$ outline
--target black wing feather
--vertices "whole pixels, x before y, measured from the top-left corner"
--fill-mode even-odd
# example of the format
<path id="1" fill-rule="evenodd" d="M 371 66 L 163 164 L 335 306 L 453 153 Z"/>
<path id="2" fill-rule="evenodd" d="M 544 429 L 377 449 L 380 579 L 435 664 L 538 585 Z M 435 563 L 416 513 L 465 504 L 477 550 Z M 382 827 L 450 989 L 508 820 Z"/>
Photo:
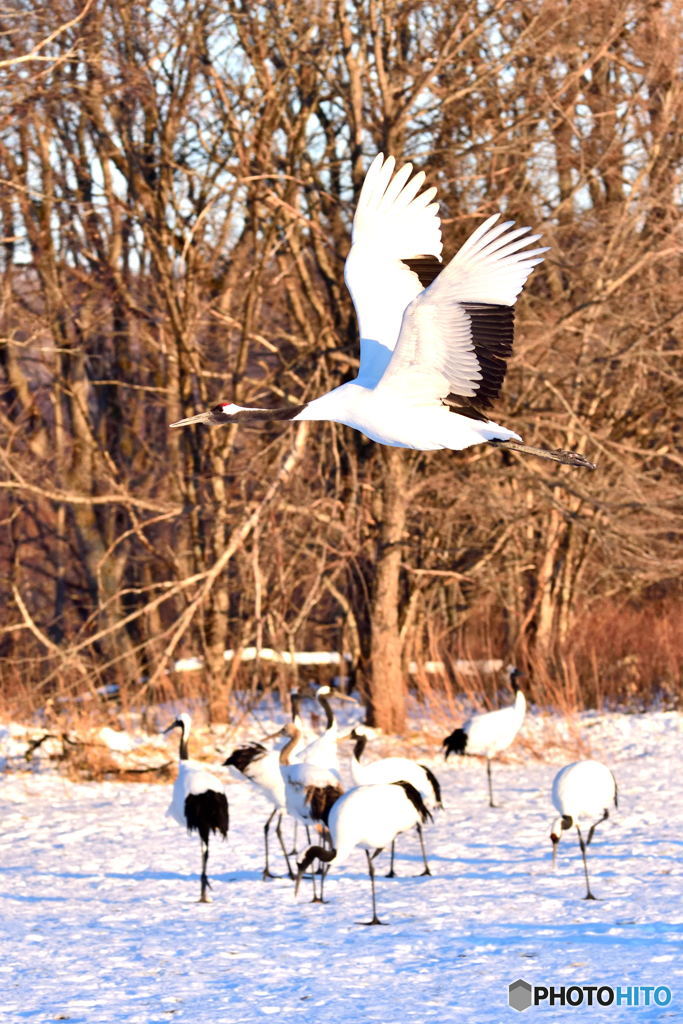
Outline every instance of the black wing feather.
<path id="1" fill-rule="evenodd" d="M 443 268 L 443 264 L 439 258 L 433 255 L 427 255 L 418 257 L 403 259 L 402 262 L 409 267 L 409 269 L 417 275 L 423 288 L 427 288 L 435 279 L 439 274 Z"/>
<path id="2" fill-rule="evenodd" d="M 265 756 L 268 752 L 267 748 L 261 744 L 253 741 L 252 743 L 236 748 L 227 759 L 224 763 L 224 766 L 231 766 L 244 774 L 249 765 Z"/>
<path id="3" fill-rule="evenodd" d="M 486 420 L 487 416 L 481 411 L 491 407 L 500 394 L 507 369 L 507 359 L 511 356 L 514 337 L 514 307 L 499 304 L 462 302 L 461 306 L 470 318 L 473 345 L 482 376 L 481 380 L 476 384 L 476 394 L 470 398 L 451 393 L 444 399 L 444 403 L 454 412 L 479 420 Z"/>

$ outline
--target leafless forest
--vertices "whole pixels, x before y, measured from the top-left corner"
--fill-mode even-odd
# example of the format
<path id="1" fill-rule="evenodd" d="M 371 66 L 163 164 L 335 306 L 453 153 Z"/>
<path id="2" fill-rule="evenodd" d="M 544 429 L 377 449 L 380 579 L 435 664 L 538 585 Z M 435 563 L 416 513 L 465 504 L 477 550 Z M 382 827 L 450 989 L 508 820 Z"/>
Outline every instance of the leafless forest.
<path id="1" fill-rule="evenodd" d="M 683 305 L 680 215 L 683 138 L 680 5 L 668 0 L 205 0 L 56 0 L 49 4 L 8 0 L 0 16 L 2 304 L 0 351 L 0 648 L 4 707 L 35 707 L 114 682 L 128 703 L 165 695 L 203 694 L 216 713 L 236 687 L 288 687 L 296 671 L 223 660 L 223 650 L 247 646 L 348 651 L 375 723 L 400 732 L 407 686 L 460 686 L 452 667 L 456 658 L 509 658 L 528 670 L 533 700 L 583 706 L 604 700 L 676 703 L 683 649 L 680 414 Z M 224 400 L 265 405 L 302 402 L 355 374 L 357 326 L 342 276 L 354 206 L 367 165 L 379 149 L 413 161 L 439 189 L 446 257 L 493 211 L 538 227 L 552 249 L 518 302 L 516 349 L 495 416 L 533 444 L 582 450 L 599 465 L 595 474 L 486 449 L 424 454 L 381 448 L 346 428 L 324 424 L 168 431 L 169 422 Z M 173 661 L 189 653 L 204 658 L 201 672 L 174 674 Z M 425 659 L 442 659 L 447 675 L 426 677 Z"/>

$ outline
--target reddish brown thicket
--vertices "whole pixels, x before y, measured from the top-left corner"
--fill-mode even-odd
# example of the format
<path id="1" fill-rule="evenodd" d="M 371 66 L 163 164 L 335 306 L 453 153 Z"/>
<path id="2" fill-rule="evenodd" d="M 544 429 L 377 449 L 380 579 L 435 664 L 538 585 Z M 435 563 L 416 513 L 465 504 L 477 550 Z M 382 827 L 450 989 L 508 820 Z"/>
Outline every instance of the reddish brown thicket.
<path id="1" fill-rule="evenodd" d="M 114 682 L 130 704 L 191 689 L 219 711 L 235 687 L 290 686 L 298 670 L 245 667 L 223 660 L 224 648 L 346 649 L 375 723 L 401 730 L 409 659 L 495 656 L 523 663 L 540 693 L 576 702 L 658 695 L 675 702 L 680 691 L 680 517 L 681 243 L 678 204 L 683 153 L 680 14 L 674 4 L 536 0 L 484 6 L 365 1 L 354 5 L 242 2 L 139 5 L 128 0 L 59 1 L 43 10 L 6 7 L 0 18 L 2 293 L 0 393 L 0 631 L 4 699 L 33 705 Z M 379 148 L 416 162 L 439 188 L 446 252 L 451 255 L 475 223 L 496 210 L 541 228 L 552 250 L 518 303 L 516 348 L 496 418 L 516 426 L 530 443 L 585 450 L 599 465 L 592 475 L 477 448 L 459 454 L 386 452 L 342 427 L 167 431 L 169 421 L 217 401 L 299 402 L 344 380 L 357 366 L 356 326 L 342 276 L 355 200 L 368 162 Z M 204 659 L 201 674 L 174 675 L 174 660 L 189 653 Z"/>

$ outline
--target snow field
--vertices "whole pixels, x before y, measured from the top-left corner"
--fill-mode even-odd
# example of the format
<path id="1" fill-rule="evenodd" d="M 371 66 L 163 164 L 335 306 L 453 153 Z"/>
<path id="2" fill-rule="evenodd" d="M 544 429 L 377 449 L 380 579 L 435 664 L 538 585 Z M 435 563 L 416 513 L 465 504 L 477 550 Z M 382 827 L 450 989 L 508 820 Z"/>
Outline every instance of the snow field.
<path id="1" fill-rule="evenodd" d="M 208 870 L 213 885 L 212 904 L 199 905 L 199 839 L 187 836 L 166 814 L 171 785 L 70 782 L 50 774 L 5 774 L 0 781 L 0 1021 L 5 1024 L 64 1020 L 76 1024 L 250 1024 L 276 1018 L 320 1024 L 413 1024 L 523 1020 L 678 1021 L 682 1019 L 683 864 L 682 717 L 670 712 L 640 715 L 585 716 L 593 754 L 612 766 L 618 779 L 620 806 L 597 830 L 588 857 L 596 903 L 585 902 L 581 860 L 575 833 L 562 836 L 555 874 L 550 867 L 551 782 L 562 761 L 493 764 L 493 781 L 498 810 L 487 807 L 485 765 L 475 759 L 427 759 L 443 784 L 446 808 L 425 831 L 433 878 L 411 877 L 422 869 L 417 835 L 404 835 L 397 844 L 397 879 L 384 879 L 388 856 L 378 857 L 377 910 L 387 927 L 364 928 L 356 924 L 370 917 L 370 892 L 363 851 L 358 851 L 326 879 L 327 906 L 309 904 L 311 885 L 304 880 L 296 900 L 289 879 L 262 882 L 263 828 L 270 806 L 246 785 L 229 779 L 230 830 L 227 842 L 212 840 Z M 520 977 L 534 984 L 669 985 L 674 995 L 669 1008 L 530 1009 L 523 1019 L 507 1006 L 508 984 Z M 273 868 L 283 870 L 275 836 L 271 833 Z"/>

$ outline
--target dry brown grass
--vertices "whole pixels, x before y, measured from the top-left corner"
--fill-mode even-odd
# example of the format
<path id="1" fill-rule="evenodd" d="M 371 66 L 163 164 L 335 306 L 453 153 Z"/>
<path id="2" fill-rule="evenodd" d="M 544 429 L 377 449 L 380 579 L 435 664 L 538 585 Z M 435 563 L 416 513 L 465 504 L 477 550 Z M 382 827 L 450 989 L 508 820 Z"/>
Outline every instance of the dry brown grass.
<path id="1" fill-rule="evenodd" d="M 217 689 L 208 694 L 201 673 L 184 673 L 167 679 L 163 693 L 144 694 L 132 683 L 113 695 L 103 692 L 91 677 L 65 671 L 55 674 L 48 690 L 31 684 L 29 673 L 15 666 L 5 673 L 0 706 L 0 721 L 26 723 L 23 751 L 13 758 L 10 767 L 21 770 L 40 757 L 74 779 L 166 780 L 174 775 L 177 751 L 174 737 L 162 746 L 151 742 L 126 753 L 111 749 L 98 735 L 103 726 L 153 735 L 169 723 L 155 699 L 170 700 L 194 712 L 193 755 L 215 762 L 217 745 L 224 748 L 254 720 L 253 710 L 264 697 L 263 682 L 257 689 L 253 665 L 234 674 L 232 700 L 217 700 L 209 717 L 210 696 L 216 701 Z M 584 709 L 642 711 L 651 708 L 677 709 L 681 706 L 681 667 L 683 663 L 683 602 L 673 595 L 645 603 L 603 602 L 587 610 L 562 648 L 552 659 L 531 651 L 513 651 L 510 658 L 524 670 L 523 687 L 537 714 L 529 716 L 520 736 L 506 756 L 512 760 L 522 757 L 550 759 L 591 754 L 575 716 Z M 472 712 L 504 706 L 512 700 L 503 669 L 508 659 L 500 625 L 484 619 L 478 630 L 470 628 L 456 649 L 432 638 L 426 650 L 411 653 L 420 666 L 429 660 L 444 662 L 444 674 L 421 671 L 411 676 L 409 728 L 402 738 L 378 734 L 373 743 L 375 755 L 439 756 L 442 738 Z M 269 693 L 286 701 L 287 689 L 280 678 L 272 677 Z M 487 659 L 503 667 L 491 671 Z"/>
<path id="2" fill-rule="evenodd" d="M 568 662 L 577 681 L 577 704 L 581 707 L 607 708 L 620 707 L 625 709 L 643 710 L 653 706 L 675 709 L 681 707 L 683 692 L 682 680 L 683 658 L 683 601 L 676 595 L 642 605 L 604 601 L 591 609 L 578 623 L 568 642 Z"/>
<path id="3" fill-rule="evenodd" d="M 486 710 L 506 704 L 509 696 L 503 671 L 486 671 L 485 662 L 514 663 L 524 672 L 523 687 L 528 698 L 540 709 L 551 710 L 566 718 L 584 709 L 641 711 L 650 708 L 678 709 L 683 703 L 683 600 L 675 593 L 653 602 L 600 602 L 585 611 L 564 643 L 557 642 L 550 653 L 527 645 L 520 649 L 506 644 L 500 622 L 490 621 L 498 612 L 485 610 L 480 628 L 464 631 L 455 648 L 432 641 L 417 661 L 440 660 L 445 664 L 445 674 L 418 673 L 412 682 L 420 699 L 445 706 L 451 714 L 462 710 L 463 706 Z M 463 661 L 471 662 L 471 670 L 465 673 L 456 666 Z"/>

